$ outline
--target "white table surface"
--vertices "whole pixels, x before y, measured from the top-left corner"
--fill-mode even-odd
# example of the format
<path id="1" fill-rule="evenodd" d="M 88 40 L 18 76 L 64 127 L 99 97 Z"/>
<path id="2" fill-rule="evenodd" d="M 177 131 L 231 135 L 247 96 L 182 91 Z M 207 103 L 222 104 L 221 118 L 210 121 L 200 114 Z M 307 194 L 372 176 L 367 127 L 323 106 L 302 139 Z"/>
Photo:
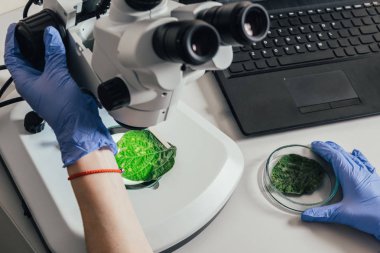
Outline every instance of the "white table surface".
<path id="1" fill-rule="evenodd" d="M 244 137 L 240 132 L 221 92 L 213 77 L 208 74 L 196 84 L 188 85 L 182 92 L 187 95 L 181 98 L 189 105 L 218 128 L 237 142 L 243 153 L 245 160 L 245 171 L 242 179 L 232 197 L 220 214 L 203 232 L 176 252 L 182 253 L 265 252 L 290 252 L 294 253 L 313 252 L 344 253 L 380 252 L 380 243 L 368 235 L 340 225 L 310 224 L 301 222 L 299 216 L 285 213 L 272 206 L 263 196 L 257 185 L 257 175 L 258 169 L 273 150 L 280 146 L 288 144 L 309 144 L 315 140 L 332 140 L 340 144 L 348 150 L 359 148 L 375 166 L 380 166 L 380 116 L 376 116 L 338 123 L 252 138 Z M 3 55 L 3 47 L 6 28 L 10 22 L 17 21 L 17 17 L 21 16 L 22 10 L 18 9 L 0 16 L 0 54 Z M 1 71 L 0 76 L 0 85 L 7 79 L 8 73 Z M 0 65 L 4 61 L 0 56 Z"/>

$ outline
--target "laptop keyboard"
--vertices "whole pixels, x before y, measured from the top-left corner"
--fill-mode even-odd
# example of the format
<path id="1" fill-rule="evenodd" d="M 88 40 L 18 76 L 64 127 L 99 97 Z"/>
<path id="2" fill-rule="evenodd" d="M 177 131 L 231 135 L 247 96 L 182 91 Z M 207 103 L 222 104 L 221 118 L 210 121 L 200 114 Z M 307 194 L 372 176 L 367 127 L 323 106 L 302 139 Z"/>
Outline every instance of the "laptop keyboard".
<path id="1" fill-rule="evenodd" d="M 267 38 L 260 42 L 254 43 L 250 46 L 238 47 L 233 48 L 234 53 L 233 62 L 227 72 L 230 77 L 241 76 L 305 66 L 334 61 L 341 61 L 367 55 L 368 54 L 380 52 L 380 3 L 375 2 L 361 4 L 315 9 L 297 10 L 285 13 L 276 13 L 270 14 L 271 26 Z"/>

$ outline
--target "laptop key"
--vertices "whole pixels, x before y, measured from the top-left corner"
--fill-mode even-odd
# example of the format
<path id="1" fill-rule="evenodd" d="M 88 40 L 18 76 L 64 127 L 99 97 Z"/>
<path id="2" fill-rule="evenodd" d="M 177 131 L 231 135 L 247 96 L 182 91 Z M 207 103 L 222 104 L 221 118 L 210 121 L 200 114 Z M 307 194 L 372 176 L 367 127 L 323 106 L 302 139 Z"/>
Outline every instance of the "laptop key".
<path id="1" fill-rule="evenodd" d="M 302 16 L 304 17 L 300 17 L 300 20 L 302 24 L 308 24 L 312 23 L 309 17 L 307 16 Z"/>
<path id="2" fill-rule="evenodd" d="M 322 20 L 326 22 L 331 21 L 332 21 L 332 17 L 331 16 L 329 13 L 326 13 L 321 15 Z"/>
<path id="3" fill-rule="evenodd" d="M 275 38 L 277 35 L 277 31 L 275 30 L 270 30 L 269 32 L 268 30 L 267 37 L 270 38 Z"/>
<path id="4" fill-rule="evenodd" d="M 248 53 L 235 53 L 233 57 L 233 61 L 234 63 L 237 62 L 249 61 L 250 59 L 250 57 Z"/>
<path id="5" fill-rule="evenodd" d="M 260 51 L 254 51 L 250 52 L 251 57 L 253 60 L 257 60 L 262 58 L 260 54 Z"/>
<path id="6" fill-rule="evenodd" d="M 360 45 L 361 44 L 358 38 L 356 37 L 352 37 L 354 38 L 349 38 L 349 41 L 352 46 Z"/>
<path id="7" fill-rule="evenodd" d="M 324 50 L 329 48 L 328 47 L 326 43 L 324 42 L 318 42 L 317 45 L 320 50 Z"/>
<path id="8" fill-rule="evenodd" d="M 353 27 L 351 20 L 343 20 L 345 21 L 341 21 L 342 26 L 345 28 L 349 28 Z"/>
<path id="9" fill-rule="evenodd" d="M 322 21 L 319 15 L 313 15 L 310 17 L 312 22 L 314 23 L 318 23 L 322 22 Z"/>
<path id="10" fill-rule="evenodd" d="M 371 8 L 367 8 L 367 10 L 368 14 L 372 16 L 377 15 L 377 14 L 376 10 L 372 7 Z"/>
<path id="11" fill-rule="evenodd" d="M 289 33 L 292 35 L 296 35 L 300 33 L 300 31 L 296 28 L 291 27 L 289 28 L 288 29 Z"/>
<path id="12" fill-rule="evenodd" d="M 273 40 L 275 45 L 277 46 L 281 46 L 285 45 L 285 42 L 283 38 L 277 38 Z"/>
<path id="13" fill-rule="evenodd" d="M 300 35 L 296 36 L 296 38 L 297 42 L 303 44 L 301 43 L 306 43 L 307 41 L 306 37 L 303 35 Z"/>
<path id="14" fill-rule="evenodd" d="M 334 53 L 336 56 L 337 57 L 342 58 L 340 57 L 345 57 L 346 55 L 344 51 L 344 49 L 340 48 L 337 49 L 336 50 L 335 48 Z"/>
<path id="15" fill-rule="evenodd" d="M 311 31 L 314 32 L 318 32 L 322 31 L 321 27 L 320 26 L 316 24 L 317 25 L 311 25 L 309 26 Z"/>
<path id="16" fill-rule="evenodd" d="M 281 29 L 281 28 L 277 30 L 278 34 L 283 37 L 286 36 L 290 35 L 289 34 L 288 30 L 286 29 Z"/>
<path id="17" fill-rule="evenodd" d="M 360 32 L 358 28 L 350 28 L 349 31 L 352 36 L 356 36 L 360 35 Z"/>
<path id="18" fill-rule="evenodd" d="M 273 20 L 270 22 L 270 27 L 273 29 L 279 28 L 280 26 L 278 22 L 279 21 Z"/>
<path id="19" fill-rule="evenodd" d="M 306 54 L 304 54 L 289 56 L 280 57 L 278 60 L 280 64 L 284 66 L 289 65 L 303 63 L 325 60 L 334 58 L 334 55 L 332 51 L 328 50 L 325 51 L 317 52 Z"/>
<path id="20" fill-rule="evenodd" d="M 366 45 L 359 45 L 361 46 L 356 46 L 355 49 L 358 54 L 365 54 L 370 53 L 370 50 L 368 46 Z"/>
<path id="21" fill-rule="evenodd" d="M 334 31 L 330 31 L 327 33 L 330 39 L 337 39 L 339 37 L 337 33 Z"/>
<path id="22" fill-rule="evenodd" d="M 377 27 L 375 25 L 372 25 L 368 26 L 364 26 L 360 28 L 360 32 L 363 34 L 370 34 L 377 33 L 378 31 Z"/>
<path id="23" fill-rule="evenodd" d="M 309 34 L 306 36 L 309 42 L 314 42 L 318 41 L 318 39 L 316 35 L 314 34 Z"/>
<path id="24" fill-rule="evenodd" d="M 274 48 L 273 50 L 273 54 L 276 56 L 280 56 L 284 55 L 284 52 L 282 48 Z"/>
<path id="25" fill-rule="evenodd" d="M 374 35 L 373 36 L 376 41 L 376 42 L 380 42 L 380 33 L 378 33 Z"/>
<path id="26" fill-rule="evenodd" d="M 241 47 L 241 51 L 246 52 L 250 51 L 251 50 L 251 46 L 250 46 L 244 45 L 246 46 Z"/>
<path id="27" fill-rule="evenodd" d="M 342 13 L 336 12 L 334 13 L 331 14 L 331 15 L 334 20 L 339 20 L 343 19 L 342 15 L 340 14 Z"/>
<path id="28" fill-rule="evenodd" d="M 291 55 L 296 53 L 294 47 L 292 46 L 288 47 L 284 47 L 284 50 L 286 54 Z"/>
<path id="29" fill-rule="evenodd" d="M 379 52 L 380 50 L 379 46 L 376 44 L 372 44 L 369 46 L 372 52 Z"/>
<path id="30" fill-rule="evenodd" d="M 301 24 L 300 20 L 297 18 L 291 18 L 289 21 L 289 23 L 293 26 L 297 26 Z"/>
<path id="31" fill-rule="evenodd" d="M 338 40 L 332 40 L 327 42 L 330 48 L 333 49 L 340 47 L 339 46 L 338 42 L 336 41 Z"/>
<path id="32" fill-rule="evenodd" d="M 370 44 L 376 41 L 374 39 L 373 37 L 369 35 L 364 35 L 366 36 L 362 36 L 359 38 L 361 43 L 364 44 Z"/>
<path id="33" fill-rule="evenodd" d="M 345 47 L 349 46 L 349 42 L 348 39 L 339 39 L 338 42 L 341 47 Z"/>
<path id="34" fill-rule="evenodd" d="M 261 53 L 264 58 L 269 58 L 273 56 L 272 52 L 270 51 L 272 50 L 262 50 Z"/>
<path id="35" fill-rule="evenodd" d="M 331 25 L 332 28 L 336 30 L 343 28 L 342 27 L 340 22 L 332 22 Z"/>
<path id="36" fill-rule="evenodd" d="M 314 52 L 318 50 L 315 43 L 310 43 L 312 44 L 306 44 L 306 47 L 309 52 Z"/>
<path id="37" fill-rule="evenodd" d="M 366 17 L 362 18 L 362 21 L 364 25 L 370 25 L 374 24 L 373 20 L 369 17 Z"/>
<path id="38" fill-rule="evenodd" d="M 252 48 L 256 50 L 264 48 L 263 47 L 263 45 L 259 42 L 253 42 L 252 44 Z"/>
<path id="39" fill-rule="evenodd" d="M 343 18 L 348 19 L 352 18 L 353 16 L 351 12 L 349 11 L 343 11 L 342 14 Z"/>
<path id="40" fill-rule="evenodd" d="M 326 24 L 327 23 L 324 23 L 320 24 L 322 30 L 325 31 L 331 30 L 331 28 L 329 24 L 328 23 Z"/>
<path id="41" fill-rule="evenodd" d="M 318 33 L 317 36 L 319 39 L 320 40 L 328 40 L 329 39 L 327 34 L 324 32 L 320 32 L 322 33 Z"/>
<path id="42" fill-rule="evenodd" d="M 283 20 L 279 20 L 279 25 L 282 27 L 286 27 L 290 26 L 290 24 L 288 20 L 286 19 L 281 19 Z"/>
<path id="43" fill-rule="evenodd" d="M 380 16 L 376 16 L 372 17 L 373 22 L 376 24 L 380 24 Z"/>
<path id="44" fill-rule="evenodd" d="M 349 47 L 344 49 L 346 54 L 349 56 L 352 56 L 356 54 L 356 53 L 353 47 Z"/>
<path id="45" fill-rule="evenodd" d="M 256 68 L 253 62 L 247 62 L 243 64 L 244 69 L 248 71 L 252 71 L 252 70 L 256 69 Z"/>
<path id="46" fill-rule="evenodd" d="M 354 26 L 359 27 L 363 25 L 363 23 L 361 19 L 357 18 L 355 19 L 353 19 L 351 20 Z"/>
<path id="47" fill-rule="evenodd" d="M 265 61 L 263 60 L 259 60 L 261 61 L 256 61 L 255 64 L 258 69 L 264 69 L 268 67 Z"/>
<path id="48" fill-rule="evenodd" d="M 337 32 L 339 33 L 339 35 L 343 38 L 349 37 L 350 35 L 348 30 L 341 30 Z"/>
<path id="49" fill-rule="evenodd" d="M 362 17 L 367 16 L 367 13 L 365 9 L 354 9 L 356 10 L 352 10 L 352 13 L 354 17 Z"/>
<path id="50" fill-rule="evenodd" d="M 244 68 L 243 70 L 243 66 L 242 64 L 238 64 L 234 63 L 229 67 L 229 71 L 232 73 L 238 73 L 243 72 Z"/>
<path id="51" fill-rule="evenodd" d="M 266 62 L 269 67 L 274 67 L 278 66 L 278 62 L 277 62 L 276 58 L 270 58 L 272 59 L 267 59 Z"/>
<path id="52" fill-rule="evenodd" d="M 298 54 L 299 53 L 305 53 L 306 51 L 306 49 L 304 45 L 296 45 L 295 48 Z"/>
<path id="53" fill-rule="evenodd" d="M 286 44 L 291 45 L 297 44 L 296 43 L 296 42 L 294 38 L 295 37 L 286 37 L 285 40 Z"/>

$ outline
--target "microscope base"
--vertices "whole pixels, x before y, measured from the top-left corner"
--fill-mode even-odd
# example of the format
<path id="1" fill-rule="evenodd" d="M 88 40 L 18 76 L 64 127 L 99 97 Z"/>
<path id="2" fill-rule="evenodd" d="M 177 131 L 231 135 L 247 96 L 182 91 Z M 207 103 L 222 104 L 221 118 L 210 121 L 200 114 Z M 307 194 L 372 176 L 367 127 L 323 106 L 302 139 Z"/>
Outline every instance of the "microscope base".
<path id="1" fill-rule="evenodd" d="M 159 188 L 154 190 L 149 188 L 139 190 L 129 191 L 129 195 L 132 201 L 137 214 L 154 252 L 167 252 L 178 248 L 196 235 L 211 222 L 224 206 L 234 190 L 242 174 L 244 165 L 243 157 L 236 144 L 212 125 L 198 115 L 183 103 L 179 103 L 172 113 L 170 119 L 153 128 L 163 138 L 177 147 L 177 156 L 175 166 L 160 181 Z M 25 114 L 31 110 L 27 103 L 23 102 L 0 111 L 0 153 L 37 226 L 50 250 L 56 252 L 85 252 L 83 227 L 78 205 L 70 184 L 67 180 L 67 172 L 62 166 L 59 149 L 53 132 L 48 125 L 41 133 L 32 135 L 24 131 L 23 122 Z M 107 127 L 116 125 L 113 120 L 105 111 L 101 111 L 101 115 Z"/>

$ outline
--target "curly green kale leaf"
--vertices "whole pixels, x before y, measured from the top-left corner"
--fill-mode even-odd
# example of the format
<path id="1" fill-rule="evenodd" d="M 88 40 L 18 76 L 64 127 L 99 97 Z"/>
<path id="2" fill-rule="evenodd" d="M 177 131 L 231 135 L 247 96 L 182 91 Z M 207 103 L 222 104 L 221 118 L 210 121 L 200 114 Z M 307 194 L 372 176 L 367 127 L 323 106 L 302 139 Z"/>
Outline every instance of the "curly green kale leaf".
<path id="1" fill-rule="evenodd" d="M 272 184 L 275 188 L 284 194 L 288 194 L 301 195 L 305 193 L 309 194 L 313 192 L 318 189 L 321 185 L 323 180 L 324 174 L 324 170 L 320 164 L 314 160 L 299 155 L 293 154 L 285 155 L 276 163 L 272 170 L 271 177 Z"/>
<path id="2" fill-rule="evenodd" d="M 174 166 L 176 153 L 176 147 L 171 145 L 167 147 L 163 144 L 148 130 L 128 130 L 117 143 L 119 151 L 115 157 L 119 167 L 123 170 L 122 176 L 133 181 L 145 181 L 156 180 L 169 171 Z"/>

